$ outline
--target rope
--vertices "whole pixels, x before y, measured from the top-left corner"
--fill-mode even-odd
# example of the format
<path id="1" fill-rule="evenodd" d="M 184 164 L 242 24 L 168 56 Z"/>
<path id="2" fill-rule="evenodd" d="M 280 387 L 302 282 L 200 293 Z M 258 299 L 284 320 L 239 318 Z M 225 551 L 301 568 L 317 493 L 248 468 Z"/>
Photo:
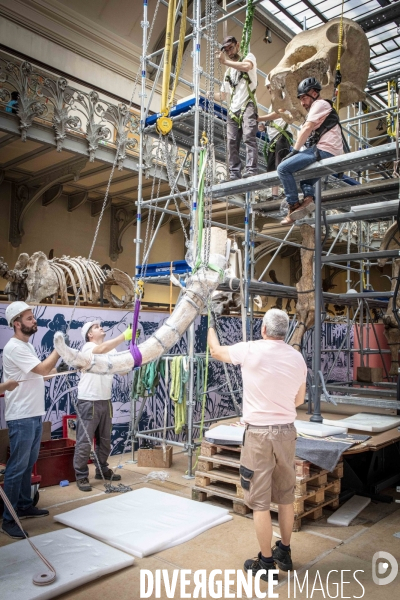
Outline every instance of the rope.
<path id="1" fill-rule="evenodd" d="M 37 555 L 42 561 L 49 570 L 45 572 L 39 573 L 34 576 L 32 581 L 35 585 L 40 586 L 48 585 L 52 583 L 56 580 L 56 571 L 50 562 L 46 559 L 35 545 L 29 538 L 26 534 L 21 524 L 17 514 L 14 509 L 10 501 L 4 491 L 0 485 L 0 495 L 5 505 L 9 511 L 15 522 L 18 526 L 22 532 L 32 548 Z"/>
<path id="2" fill-rule="evenodd" d="M 173 86 L 167 108 L 168 114 L 173 104 L 174 99 L 176 90 L 178 84 L 179 74 L 181 69 L 184 47 L 186 28 L 187 11 L 188 5 L 188 0 L 183 0 L 180 28 L 179 39 L 176 62 L 175 73 L 175 77 Z M 172 61 L 172 55 L 171 58 Z"/>

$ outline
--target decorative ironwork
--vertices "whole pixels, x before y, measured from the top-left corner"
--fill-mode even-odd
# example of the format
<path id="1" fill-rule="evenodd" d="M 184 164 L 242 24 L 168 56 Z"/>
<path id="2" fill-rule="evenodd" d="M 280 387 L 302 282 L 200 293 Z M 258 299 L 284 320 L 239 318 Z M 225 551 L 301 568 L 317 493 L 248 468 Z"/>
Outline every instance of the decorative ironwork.
<path id="1" fill-rule="evenodd" d="M 59 76 L 52 76 L 27 61 L 20 62 L 16 59 L 5 58 L 3 54 L 0 58 L 0 102 L 4 105 L 14 98 L 13 92 L 17 93 L 17 106 L 9 108 L 8 112 L 17 114 L 22 141 L 26 141 L 27 133 L 35 119 L 40 119 L 42 124 L 51 124 L 54 130 L 57 150 L 61 151 L 68 134 L 84 133 L 88 143 L 89 161 L 93 163 L 99 144 L 115 145 L 118 149 L 118 169 L 122 170 L 127 151 L 133 152 L 138 145 L 139 125 L 139 117 L 129 110 L 127 104 L 115 104 L 108 98 L 102 98 L 97 91 L 75 88 L 66 78 Z M 152 140 L 152 145 L 156 142 Z"/>

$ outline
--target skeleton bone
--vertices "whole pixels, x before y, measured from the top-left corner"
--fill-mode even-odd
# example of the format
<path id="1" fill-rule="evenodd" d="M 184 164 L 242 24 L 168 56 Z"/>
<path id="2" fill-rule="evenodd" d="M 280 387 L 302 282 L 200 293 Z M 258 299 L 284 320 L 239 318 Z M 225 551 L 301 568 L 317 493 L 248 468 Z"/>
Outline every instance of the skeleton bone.
<path id="1" fill-rule="evenodd" d="M 162 326 L 151 336 L 139 346 L 142 356 L 142 364 L 146 364 L 155 360 L 177 343 L 194 320 L 204 308 L 211 293 L 217 288 L 220 278 L 219 273 L 208 268 L 203 271 L 197 273 L 190 278 L 172 314 Z M 54 338 L 55 348 L 65 362 L 74 368 L 96 374 L 124 374 L 131 370 L 135 365 L 130 351 L 120 352 L 112 355 L 83 353 L 66 345 L 62 332 L 56 332 Z M 216 228 L 211 228 L 211 241 L 209 263 L 218 266 L 223 271 L 226 267 L 226 231 Z"/>
<path id="2" fill-rule="evenodd" d="M 385 315 L 382 320 L 385 326 L 384 334 L 388 342 L 391 353 L 391 367 L 389 375 L 398 376 L 400 341 L 400 332 L 393 310 L 393 298 L 390 298 L 388 304 Z M 386 250 L 398 249 L 400 245 L 400 235 L 396 221 L 386 232 L 379 249 Z M 391 290 L 394 291 L 399 274 L 400 268 L 400 259 L 393 259 L 392 267 Z M 377 261 L 379 266 L 382 267 L 386 264 L 388 258 L 382 258 Z M 400 299 L 398 296 L 396 304 L 396 309 L 400 309 Z"/>
<path id="3" fill-rule="evenodd" d="M 298 325 L 289 343 L 297 350 L 300 351 L 303 334 L 314 324 L 315 318 L 315 296 L 313 280 L 313 265 L 315 241 L 315 230 L 310 226 L 305 224 L 300 226 L 300 232 L 302 236 L 302 245 L 312 250 L 301 249 L 302 276 L 296 286 L 298 293 L 298 297 L 296 305 L 296 314 Z"/>
<path id="4" fill-rule="evenodd" d="M 297 97 L 297 85 L 305 78 L 315 76 L 323 86 L 321 98 L 332 100 L 336 67 L 338 56 L 338 45 L 340 18 L 335 18 L 319 27 L 304 31 L 296 35 L 286 47 L 284 57 L 269 75 L 270 80 L 273 110 L 283 109 L 290 112 L 296 121 L 300 121 L 306 114 Z M 368 79 L 370 56 L 368 38 L 360 26 L 352 20 L 344 18 L 343 23 L 343 38 L 341 62 L 342 82 L 340 86 L 340 108 L 347 106 L 354 102 L 363 100 L 365 96 L 364 90 Z M 281 117 L 286 119 L 284 112 Z"/>

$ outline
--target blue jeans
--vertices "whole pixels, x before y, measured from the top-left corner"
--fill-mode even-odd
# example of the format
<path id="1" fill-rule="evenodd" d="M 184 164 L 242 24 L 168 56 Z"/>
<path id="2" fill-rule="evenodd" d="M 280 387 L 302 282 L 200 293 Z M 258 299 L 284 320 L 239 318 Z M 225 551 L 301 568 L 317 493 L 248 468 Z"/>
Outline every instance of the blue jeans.
<path id="1" fill-rule="evenodd" d="M 15 511 L 28 509 L 32 505 L 31 490 L 31 475 L 34 464 L 38 457 L 42 434 L 42 416 L 12 420 L 6 422 L 9 430 L 10 448 L 10 456 L 7 462 L 4 483 L 4 491 L 13 507 Z M 12 522 L 15 521 L 5 506 L 3 514 L 3 521 Z"/>
<path id="2" fill-rule="evenodd" d="M 278 175 L 284 188 L 286 199 L 289 205 L 293 205 L 299 202 L 297 184 L 292 174 L 303 169 L 316 161 L 316 159 L 313 148 L 308 148 L 287 159 L 280 163 L 277 169 Z M 314 178 L 312 179 L 300 181 L 300 186 L 305 197 L 310 196 L 314 197 L 314 184 L 321 178 Z M 328 158 L 334 155 L 325 151 L 319 150 L 321 158 L 322 159 Z"/>

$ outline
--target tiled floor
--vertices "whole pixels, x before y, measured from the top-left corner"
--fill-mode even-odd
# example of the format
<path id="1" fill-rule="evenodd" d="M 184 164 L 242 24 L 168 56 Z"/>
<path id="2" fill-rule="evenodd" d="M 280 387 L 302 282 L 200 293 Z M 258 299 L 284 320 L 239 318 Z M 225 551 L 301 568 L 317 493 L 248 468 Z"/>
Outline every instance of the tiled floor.
<path id="1" fill-rule="evenodd" d="M 358 517 L 352 526 L 346 528 L 328 526 L 325 519 L 314 523 L 308 522 L 299 533 L 292 534 L 292 554 L 298 579 L 302 584 L 308 571 L 308 596 L 305 587 L 301 593 L 298 586 L 294 596 L 293 579 L 288 588 L 287 574 L 281 573 L 276 593 L 282 598 L 313 598 L 317 600 L 328 597 L 346 598 L 361 597 L 371 600 L 378 600 L 399 597 L 400 589 L 400 573 L 390 585 L 378 586 L 372 582 L 372 555 L 379 550 L 389 552 L 400 562 L 400 539 L 392 535 L 400 530 L 400 504 L 389 504 L 371 503 Z M 80 587 L 60 597 L 64 600 L 90 600 L 97 598 L 104 600 L 129 600 L 140 598 L 140 569 L 166 569 L 171 576 L 173 569 L 201 570 L 226 569 L 241 570 L 245 559 L 255 556 L 258 550 L 252 519 L 233 515 L 233 520 L 210 530 L 185 543 L 143 559 L 136 559 L 133 566 Z M 53 516 L 89 503 L 101 501 L 106 498 L 102 482 L 91 479 L 94 488 L 91 493 L 81 493 L 73 482 L 68 488 L 54 487 L 41 490 L 39 506 L 49 508 L 51 517 L 23 522 L 31 536 L 51 531 L 64 527 L 53 520 Z M 109 462 L 114 469 L 120 462 L 122 482 L 135 489 L 146 485 L 173 494 L 190 498 L 193 480 L 183 478 L 187 465 L 187 457 L 182 453 L 175 453 L 173 468 L 167 470 L 169 477 L 165 482 L 157 481 L 147 483 L 142 480 L 152 469 L 139 467 L 128 462 L 130 457 L 112 457 Z M 0 534 L 0 546 L 12 543 L 20 543 Z M 160 598 L 168 598 L 162 585 Z M 266 591 L 268 586 L 261 581 L 261 591 Z M 354 579 L 353 572 L 359 570 L 357 577 L 360 583 Z M 188 594 L 194 587 L 190 584 L 187 589 Z M 329 571 L 333 571 L 328 578 L 328 589 L 326 582 Z M 343 585 L 339 582 L 343 570 Z M 324 590 L 322 593 L 320 579 Z"/>

